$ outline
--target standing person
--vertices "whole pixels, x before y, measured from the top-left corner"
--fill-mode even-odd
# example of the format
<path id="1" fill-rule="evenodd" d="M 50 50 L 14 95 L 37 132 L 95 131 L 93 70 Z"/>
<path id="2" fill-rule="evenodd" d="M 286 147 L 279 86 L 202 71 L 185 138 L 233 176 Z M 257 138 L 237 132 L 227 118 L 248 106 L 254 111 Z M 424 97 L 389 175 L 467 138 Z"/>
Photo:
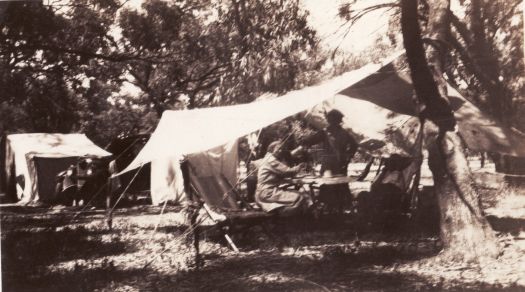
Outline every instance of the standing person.
<path id="1" fill-rule="evenodd" d="M 265 157 L 263 158 L 258 170 L 257 180 L 258 180 L 255 200 L 264 211 L 269 212 L 277 212 L 282 215 L 290 215 L 306 211 L 313 203 L 309 195 L 305 193 L 294 190 L 281 189 L 279 186 L 285 177 L 291 177 L 298 173 L 303 166 L 299 165 L 294 167 L 289 167 L 281 161 L 283 153 L 280 141 L 274 141 L 268 147 L 268 151 Z"/>
<path id="2" fill-rule="evenodd" d="M 354 138 L 348 132 L 343 129 L 341 125 L 344 116 L 340 111 L 333 109 L 326 114 L 328 125 L 326 128 L 303 140 L 301 144 L 305 146 L 309 146 L 317 144 L 322 144 L 323 151 L 321 157 L 321 175 L 326 177 L 342 175 L 346 176 L 349 163 L 357 151 L 358 145 Z M 344 205 L 350 198 L 350 192 L 348 184 L 340 184 L 338 185 L 326 185 L 321 187 L 319 196 L 319 200 L 327 205 L 330 209 L 334 209 L 342 213 Z"/>

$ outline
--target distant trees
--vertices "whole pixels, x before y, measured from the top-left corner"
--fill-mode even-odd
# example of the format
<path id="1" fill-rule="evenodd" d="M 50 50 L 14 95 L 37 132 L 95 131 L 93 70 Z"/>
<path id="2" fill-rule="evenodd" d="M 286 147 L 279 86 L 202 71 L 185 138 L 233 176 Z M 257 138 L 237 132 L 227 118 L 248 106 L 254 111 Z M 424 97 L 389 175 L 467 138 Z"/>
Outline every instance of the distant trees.
<path id="1" fill-rule="evenodd" d="M 322 63 L 323 58 L 319 56 L 315 31 L 308 26 L 306 19 L 307 13 L 300 8 L 298 1 L 212 0 L 198 1 L 194 0 L 170 2 L 155 0 L 146 0 L 139 9 L 122 6 L 125 2 L 110 0 L 73 0 L 66 4 L 45 5 L 34 2 L 19 2 L 3 3 L 4 15 L 0 25 L 1 87 L 9 89 L 0 93 L 0 109 L 2 113 L 2 131 L 38 131 L 53 132 L 84 131 L 102 142 L 120 131 L 142 131 L 152 126 L 165 109 L 249 102 L 264 92 L 282 92 L 309 83 L 313 77 L 311 72 Z M 136 96 L 128 96 L 120 91 L 123 84 L 131 84 L 138 88 Z"/>
<path id="2" fill-rule="evenodd" d="M 525 120 L 521 119 L 518 113 L 525 110 L 525 78 L 523 74 L 525 70 L 523 52 L 523 14 L 522 1 L 516 0 L 505 1 L 472 0 L 463 2 L 464 17 L 450 13 L 451 32 L 447 37 L 447 42 L 451 49 L 451 59 L 446 72 L 449 79 L 465 85 L 460 86 L 475 103 L 494 117 L 507 125 L 513 125 L 525 130 Z"/>
<path id="3" fill-rule="evenodd" d="M 262 92 L 281 92 L 294 88 L 301 79 L 301 72 L 308 71 L 315 65 L 316 43 L 314 31 L 307 26 L 305 12 L 300 10 L 297 1 L 260 1 L 242 0 L 220 1 L 187 1 L 168 4 L 163 1 L 153 0 L 143 3 L 143 12 L 125 9 L 120 15 L 119 22 L 122 30 L 124 50 L 131 53 L 136 53 L 144 59 L 129 63 L 127 70 L 133 78 L 131 82 L 140 88 L 159 114 L 167 107 L 185 98 L 190 108 L 216 103 L 223 104 L 249 102 Z"/>
<path id="4" fill-rule="evenodd" d="M 456 86 L 460 91 L 464 95 L 485 112 L 509 126 L 513 126 L 525 131 L 525 78 L 523 74 L 525 70 L 523 51 L 523 9 L 520 0 L 464 0 L 452 2 L 456 4 L 448 13 L 450 28 L 442 44 L 437 44 L 446 47 L 446 51 L 443 56 L 443 71 L 448 81 Z M 393 46 L 397 46 L 402 38 L 400 32 L 400 1 L 394 1 L 387 4 L 372 5 L 363 12 L 371 11 L 375 9 L 389 9 L 393 11 L 390 23 L 390 29 L 388 34 Z M 433 1 L 424 0 L 418 2 L 420 6 L 418 13 L 421 29 L 424 34 L 429 34 L 429 11 Z M 354 10 L 351 3 L 341 6 L 340 13 L 341 17 L 350 21 L 362 15 L 363 10 Z M 437 45 L 431 38 L 423 36 L 426 45 Z"/>
<path id="5" fill-rule="evenodd" d="M 87 3 L 73 2 L 67 6 L 44 6 L 41 2 L 1 2 L 3 13 L 0 25 L 0 87 L 4 89 L 0 94 L 2 133 L 19 131 L 54 132 L 65 132 L 86 130 L 85 126 L 93 121 L 113 105 L 108 101 L 113 92 L 117 91 L 120 84 L 118 78 L 121 72 L 111 65 L 114 60 L 125 57 L 111 47 L 110 25 L 117 8 L 93 2 Z M 110 123 L 118 123 L 117 119 Z M 99 128 L 98 133 L 104 134 Z"/>

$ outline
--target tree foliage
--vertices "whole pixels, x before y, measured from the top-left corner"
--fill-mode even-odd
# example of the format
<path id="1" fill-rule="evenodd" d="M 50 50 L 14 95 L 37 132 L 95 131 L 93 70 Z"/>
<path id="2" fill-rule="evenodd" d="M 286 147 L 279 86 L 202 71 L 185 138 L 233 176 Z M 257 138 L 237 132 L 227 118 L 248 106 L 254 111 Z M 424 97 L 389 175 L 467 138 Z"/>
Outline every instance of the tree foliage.
<path id="1" fill-rule="evenodd" d="M 494 1 L 484 0 L 457 0 L 449 13 L 451 25 L 451 30 L 443 44 L 434 43 L 428 38 L 423 39 L 427 45 L 441 45 L 446 47 L 444 70 L 447 80 L 453 84 L 468 98 L 488 114 L 508 125 L 517 127 L 521 130 L 525 130 L 525 120 L 522 115 L 525 110 L 524 96 L 525 88 L 523 46 L 523 8 L 520 0 L 498 0 Z M 393 46 L 397 46 L 401 41 L 399 1 L 389 3 L 393 12 L 389 24 L 389 31 L 388 36 Z M 340 9 L 340 16 L 349 21 L 354 21 L 362 17 L 361 13 L 386 8 L 383 4 L 371 6 L 364 10 L 351 9 L 354 2 L 350 1 Z M 424 34 L 428 34 L 429 8 L 433 1 L 420 1 L 418 12 L 418 19 Z"/>
<path id="2" fill-rule="evenodd" d="M 298 1 L 212 0 L 163 1 L 157 0 L 145 0 L 140 7 L 133 7 L 117 0 L 73 0 L 64 6 L 29 2 L 3 4 L 4 13 L 0 31 L 1 65 L 1 87 L 9 89 L 2 93 L 0 108 L 2 112 L 2 132 L 31 131 L 56 132 L 84 131 L 102 142 L 121 131 L 146 131 L 152 127 L 165 109 L 169 109 L 249 102 L 264 92 L 282 92 L 308 84 L 323 58 L 319 56 L 315 32 L 306 24 L 307 13 L 301 9 Z M 130 94 L 124 93 L 121 86 L 131 84 L 138 90 Z"/>
<path id="3" fill-rule="evenodd" d="M 312 68 L 313 62 L 305 57 L 315 55 L 315 34 L 307 25 L 305 12 L 299 9 L 297 2 L 265 1 L 234 0 L 230 1 L 191 1 L 168 3 L 156 0 L 144 3 L 143 11 L 127 10 L 120 14 L 120 22 L 123 32 L 123 41 L 127 52 L 137 52 L 145 61 L 132 62 L 129 66 L 129 72 L 133 77 L 133 83 L 142 89 L 159 113 L 174 102 L 181 102 L 186 99 L 189 107 L 197 107 L 212 104 L 226 104 L 252 101 L 254 97 L 264 92 L 282 92 L 298 86 L 299 74 Z"/>
<path id="4" fill-rule="evenodd" d="M 108 108 L 107 94 L 119 86 L 114 81 L 118 73 L 109 64 L 109 60 L 97 57 L 109 55 L 111 49 L 107 40 L 111 16 L 96 12 L 104 9 L 92 3 L 93 9 L 82 5 L 72 6 L 65 12 L 57 13 L 53 7 L 34 2 L 2 3 L 6 6 L 1 25 L 0 44 L 1 52 L 1 87 L 8 89 L 2 92 L 2 117 L 11 117 L 10 121 L 3 118 L 2 132 L 26 131 L 45 132 L 68 132 L 85 130 L 82 126 L 95 116 Z M 90 89 L 95 84 L 99 85 Z"/>
<path id="5" fill-rule="evenodd" d="M 459 87 L 471 97 L 473 101 L 486 111 L 506 124 L 518 126 L 523 128 L 518 116 L 519 110 L 522 105 L 525 87 L 523 49 L 523 13 L 520 9 L 521 1 L 514 0 L 510 1 L 463 1 L 464 18 L 452 13 L 451 18 L 453 29 L 449 42 L 452 49 L 451 60 L 447 73 L 450 79 L 465 85 Z"/>

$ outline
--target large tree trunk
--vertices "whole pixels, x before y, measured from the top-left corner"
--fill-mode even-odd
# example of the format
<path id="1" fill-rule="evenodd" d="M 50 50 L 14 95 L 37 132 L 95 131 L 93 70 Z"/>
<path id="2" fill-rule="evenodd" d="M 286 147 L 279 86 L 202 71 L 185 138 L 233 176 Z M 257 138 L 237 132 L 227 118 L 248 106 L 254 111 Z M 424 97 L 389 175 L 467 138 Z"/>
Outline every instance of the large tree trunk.
<path id="1" fill-rule="evenodd" d="M 493 258 L 500 254 L 496 238 L 481 209 L 479 197 L 459 136 L 453 132 L 447 132 L 442 136 L 434 130 L 426 130 L 427 142 L 429 153 L 429 165 L 433 175 L 435 193 L 437 194 L 440 208 L 440 228 L 444 251 L 446 256 L 455 261 L 481 261 L 487 258 Z"/>
<path id="2" fill-rule="evenodd" d="M 428 27 L 429 35 L 433 44 L 427 48 L 427 55 L 431 66 L 428 65 L 425 55 L 418 18 L 418 5 L 416 0 L 402 0 L 402 14 L 401 21 L 404 44 L 416 94 L 424 109 L 421 113 L 422 117 L 430 120 L 425 129 L 425 141 L 429 151 L 429 166 L 433 175 L 435 192 L 439 200 L 441 227 L 441 238 L 444 248 L 444 256 L 451 260 L 458 261 L 480 261 L 488 257 L 496 257 L 499 252 L 497 241 L 481 210 L 478 193 L 475 188 L 472 177 L 459 135 L 454 131 L 455 125 L 455 120 L 448 102 L 446 84 L 443 75 L 443 53 L 446 48 L 445 41 L 449 32 L 449 0 L 439 0 L 431 1 L 430 6 Z"/>

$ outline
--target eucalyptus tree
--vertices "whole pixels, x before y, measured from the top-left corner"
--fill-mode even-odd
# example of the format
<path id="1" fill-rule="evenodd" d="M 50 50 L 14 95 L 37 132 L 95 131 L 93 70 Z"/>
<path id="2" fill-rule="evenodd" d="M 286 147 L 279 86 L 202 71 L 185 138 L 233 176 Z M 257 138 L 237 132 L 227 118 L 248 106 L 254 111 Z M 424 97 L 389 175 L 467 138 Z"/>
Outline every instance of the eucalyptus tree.
<path id="1" fill-rule="evenodd" d="M 447 50 L 446 45 L 446 38 L 450 31 L 450 4 L 448 0 L 435 1 L 429 6 L 427 35 L 434 45 L 424 48 L 418 16 L 418 8 L 417 1 L 409 0 L 401 0 L 402 8 L 401 23 L 405 48 L 416 95 L 424 109 L 420 113 L 420 117 L 427 120 L 424 135 L 429 154 L 429 166 L 432 172 L 434 181 L 434 190 L 438 198 L 440 210 L 441 238 L 444 248 L 443 256 L 453 261 L 481 261 L 488 258 L 495 258 L 500 253 L 496 238 L 481 209 L 478 191 L 473 182 L 473 178 L 468 166 L 461 139 L 456 129 L 457 125 L 448 99 L 447 88 L 447 83 L 443 76 L 445 64 L 443 60 Z"/>
<path id="2" fill-rule="evenodd" d="M 479 204 L 479 193 L 473 181 L 460 138 L 456 132 L 456 123 L 447 96 L 445 82 L 453 84 L 471 101 L 495 119 L 506 125 L 523 129 L 523 103 L 524 97 L 523 18 L 522 1 L 515 0 L 507 1 L 464 0 L 456 2 L 452 11 L 450 0 L 401 0 L 372 5 L 365 9 L 353 9 L 354 1 L 349 1 L 340 7 L 340 16 L 350 22 L 355 22 L 368 12 L 378 9 L 393 9 L 389 37 L 394 47 L 400 40 L 404 45 L 418 101 L 423 105 L 420 116 L 427 120 L 425 134 L 427 148 L 429 152 L 429 165 L 433 174 L 435 189 L 440 201 L 441 221 L 441 237 L 444 244 L 444 252 L 451 260 L 474 260 L 497 256 L 499 251 L 493 232 L 484 217 Z"/>
<path id="3" fill-rule="evenodd" d="M 127 63 L 127 71 L 132 77 L 132 82 L 141 89 L 146 99 L 159 114 L 166 108 L 185 101 L 190 108 L 204 106 L 211 104 L 225 104 L 249 102 L 262 92 L 282 92 L 296 87 L 308 81 L 308 76 L 300 75 L 311 70 L 320 62 L 316 58 L 317 45 L 314 31 L 307 24 L 305 11 L 301 10 L 297 1 L 261 1 L 243 0 L 221 1 L 194 1 L 166 2 L 155 0 L 143 3 L 141 10 L 128 9 L 120 14 L 119 23 L 122 33 L 122 41 L 125 52 L 137 54 L 142 59 Z"/>
<path id="4" fill-rule="evenodd" d="M 282 92 L 310 83 L 323 59 L 318 53 L 315 31 L 307 25 L 307 12 L 302 9 L 297 1 L 277 1 L 233 0 L 229 1 L 203 0 L 170 1 L 146 0 L 138 8 L 117 0 L 73 0 L 69 2 L 11 2 L 3 5 L 3 18 L 0 25 L 1 87 L 9 89 L 1 93 L 0 107 L 2 111 L 3 131 L 55 131 L 64 132 L 82 130 L 102 140 L 122 130 L 141 131 L 148 130 L 166 109 L 206 106 L 249 102 L 264 92 Z M 133 84 L 137 90 L 131 94 L 122 93 L 122 86 L 126 84 Z M 114 133 L 103 133 L 102 127 Z M 129 121 L 138 118 L 136 124 Z"/>

